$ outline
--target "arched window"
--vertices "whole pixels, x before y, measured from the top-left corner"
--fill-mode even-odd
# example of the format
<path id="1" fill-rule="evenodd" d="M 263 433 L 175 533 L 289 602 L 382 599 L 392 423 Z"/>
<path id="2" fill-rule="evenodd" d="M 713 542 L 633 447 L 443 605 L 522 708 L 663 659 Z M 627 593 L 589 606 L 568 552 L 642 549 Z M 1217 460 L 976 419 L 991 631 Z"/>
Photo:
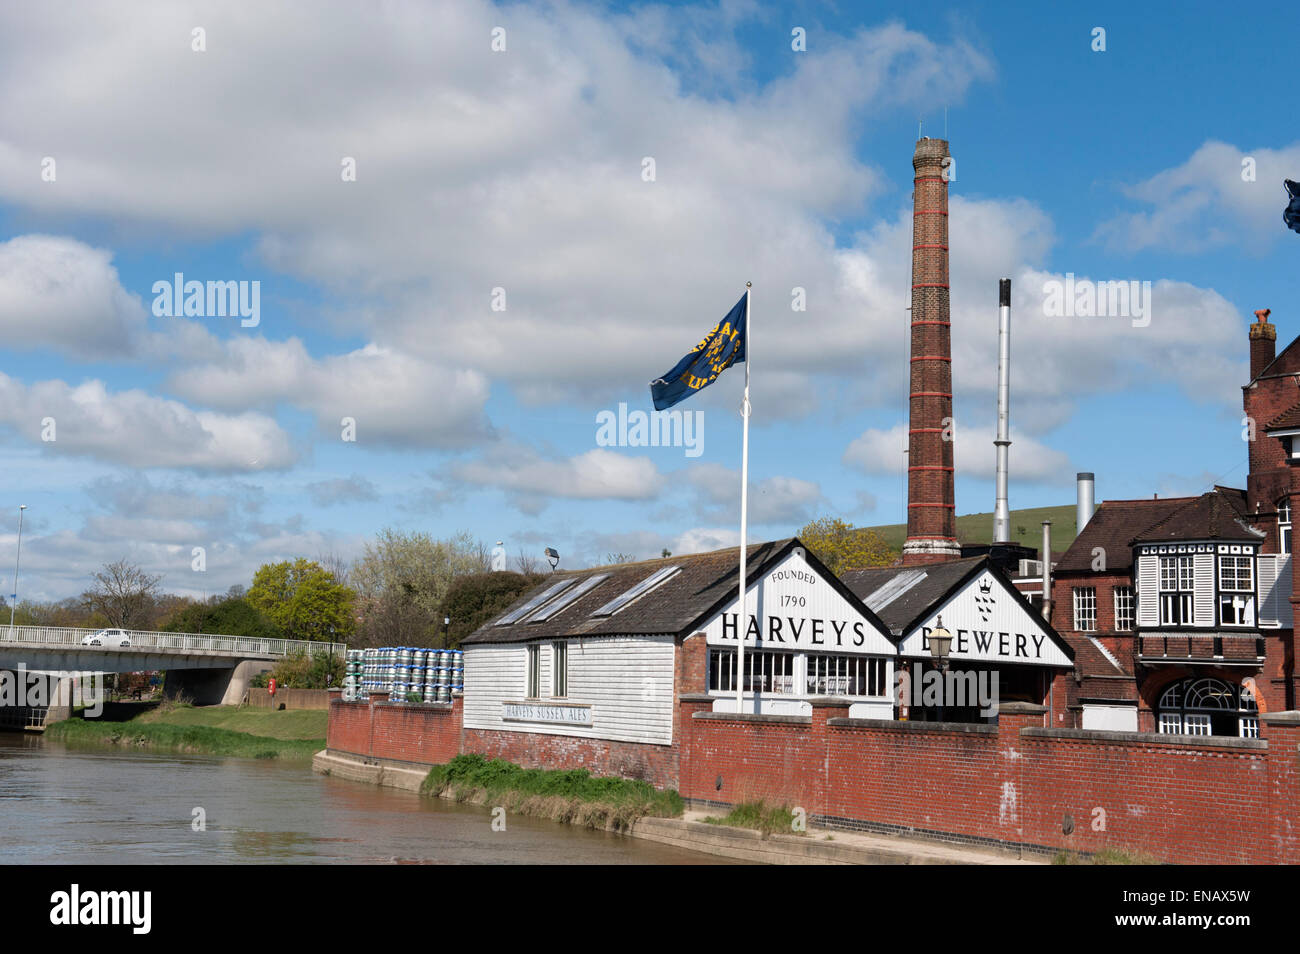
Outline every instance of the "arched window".
<path id="1" fill-rule="evenodd" d="M 1157 710 L 1159 733 L 1195 735 L 1225 735 L 1258 738 L 1257 704 L 1249 690 L 1214 677 L 1192 677 L 1170 685 L 1161 696 Z"/>

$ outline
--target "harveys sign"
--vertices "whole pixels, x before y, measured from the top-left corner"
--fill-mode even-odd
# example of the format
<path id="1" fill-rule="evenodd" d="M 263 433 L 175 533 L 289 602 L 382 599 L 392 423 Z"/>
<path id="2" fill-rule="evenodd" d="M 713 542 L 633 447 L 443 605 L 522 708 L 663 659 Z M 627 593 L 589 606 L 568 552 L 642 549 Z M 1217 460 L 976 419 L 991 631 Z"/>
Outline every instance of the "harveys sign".
<path id="1" fill-rule="evenodd" d="M 805 560 L 801 551 L 795 550 L 779 564 L 750 586 L 746 596 L 747 609 L 744 635 L 746 648 L 883 655 L 894 656 L 896 649 L 888 636 Z M 708 645 L 735 646 L 741 630 L 737 601 L 734 597 L 730 603 L 704 627 Z"/>
<path id="2" fill-rule="evenodd" d="M 906 634 L 899 647 L 902 656 L 930 658 L 929 636 L 942 616 L 942 625 L 952 636 L 950 658 L 956 659 L 1050 666 L 1073 666 L 1054 634 L 1044 628 L 1026 609 L 1019 594 L 1012 593 L 1007 585 L 987 570 L 974 578 L 925 617 L 920 624 Z"/>

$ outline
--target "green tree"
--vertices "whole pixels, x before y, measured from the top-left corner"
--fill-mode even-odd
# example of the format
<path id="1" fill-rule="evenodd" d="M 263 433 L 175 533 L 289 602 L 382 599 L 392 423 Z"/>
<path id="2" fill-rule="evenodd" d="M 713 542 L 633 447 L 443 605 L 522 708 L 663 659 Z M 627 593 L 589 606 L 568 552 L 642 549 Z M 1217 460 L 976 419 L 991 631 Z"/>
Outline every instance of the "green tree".
<path id="1" fill-rule="evenodd" d="M 485 549 L 470 534 L 463 532 L 442 540 L 436 540 L 426 533 L 384 528 L 365 549 L 352 568 L 351 579 L 357 588 L 359 609 L 362 620 L 359 643 L 363 645 L 432 645 L 440 639 L 443 615 L 441 608 L 453 581 L 468 574 L 485 570 Z"/>
<path id="2" fill-rule="evenodd" d="M 247 594 L 247 602 L 261 612 L 282 631 L 285 638 L 318 641 L 345 641 L 354 632 L 353 603 L 355 594 L 316 562 L 300 558 L 291 561 L 263 565 L 256 573 Z"/>
<path id="3" fill-rule="evenodd" d="M 874 530 L 857 528 L 842 519 L 825 517 L 810 522 L 797 533 L 798 537 L 827 567 L 831 572 L 837 574 L 852 569 L 893 565 L 898 556 Z"/>
<path id="4" fill-rule="evenodd" d="M 537 574 L 526 575 L 509 571 L 473 573 L 459 578 L 452 585 L 442 606 L 441 614 L 450 617 L 450 649 L 458 646 L 463 639 L 488 621 L 499 616 L 525 592 L 538 584 L 545 577 Z"/>
<path id="5" fill-rule="evenodd" d="M 163 631 L 223 635 L 256 638 L 282 638 L 284 634 L 264 613 L 244 598 L 229 598 L 214 602 L 206 603 L 190 602 L 176 609 L 162 627 Z"/>

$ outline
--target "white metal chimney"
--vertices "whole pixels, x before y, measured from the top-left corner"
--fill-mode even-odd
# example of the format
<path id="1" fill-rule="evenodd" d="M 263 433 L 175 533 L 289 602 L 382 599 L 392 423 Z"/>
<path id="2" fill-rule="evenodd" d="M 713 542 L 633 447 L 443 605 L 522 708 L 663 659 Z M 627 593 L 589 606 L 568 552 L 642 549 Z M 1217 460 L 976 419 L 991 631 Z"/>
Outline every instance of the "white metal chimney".
<path id="1" fill-rule="evenodd" d="M 1009 278 L 1002 278 L 999 287 L 999 324 L 998 328 L 999 348 L 997 407 L 997 436 L 994 442 L 996 449 L 996 497 L 994 514 L 993 543 L 1011 543 L 1008 495 L 1009 422 L 1010 305 L 1011 282 Z"/>
<path id="2" fill-rule="evenodd" d="M 1095 478 L 1092 472 L 1078 472 L 1076 478 L 1077 500 L 1076 525 L 1076 535 L 1082 532 L 1091 519 L 1095 509 Z"/>
<path id="3" fill-rule="evenodd" d="M 1052 607 L 1051 588 L 1051 521 L 1042 521 L 1042 546 L 1039 554 L 1042 568 L 1042 586 L 1043 590 L 1042 605 L 1043 616 L 1050 624 Z"/>

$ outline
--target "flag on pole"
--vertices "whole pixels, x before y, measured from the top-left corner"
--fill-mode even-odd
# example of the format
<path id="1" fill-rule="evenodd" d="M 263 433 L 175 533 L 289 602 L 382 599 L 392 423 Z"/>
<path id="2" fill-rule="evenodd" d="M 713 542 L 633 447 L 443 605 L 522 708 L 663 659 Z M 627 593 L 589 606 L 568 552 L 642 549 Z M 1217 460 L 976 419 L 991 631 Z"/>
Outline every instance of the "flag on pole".
<path id="1" fill-rule="evenodd" d="M 1284 223 L 1292 230 L 1300 233 L 1300 183 L 1290 180 L 1284 180 L 1285 187 L 1290 197 L 1289 203 L 1283 214 Z"/>
<path id="2" fill-rule="evenodd" d="M 666 410 L 714 382 L 723 370 L 736 363 L 745 361 L 746 342 L 747 298 L 746 294 L 698 345 L 663 376 L 652 381 L 650 385 L 655 410 Z"/>

